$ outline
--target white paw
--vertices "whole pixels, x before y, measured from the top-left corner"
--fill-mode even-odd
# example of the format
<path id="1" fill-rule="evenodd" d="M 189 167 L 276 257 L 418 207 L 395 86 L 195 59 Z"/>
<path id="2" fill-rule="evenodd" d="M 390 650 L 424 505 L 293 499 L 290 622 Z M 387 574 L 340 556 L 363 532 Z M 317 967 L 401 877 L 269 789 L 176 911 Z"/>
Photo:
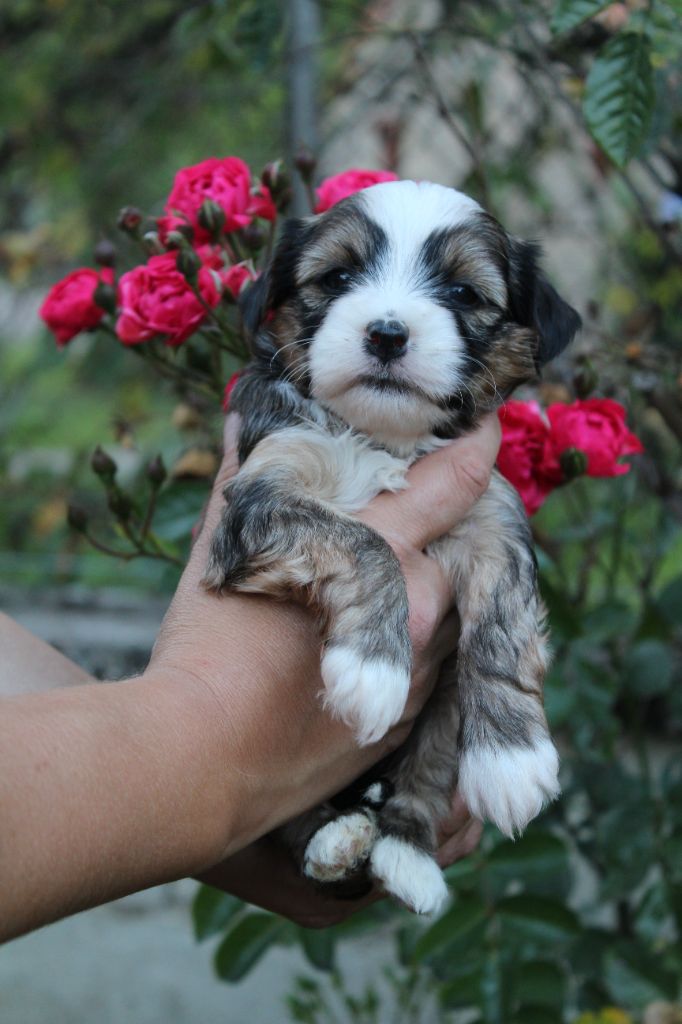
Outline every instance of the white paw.
<path id="1" fill-rule="evenodd" d="M 327 649 L 322 658 L 321 669 L 325 687 L 324 705 L 334 714 L 352 727 L 360 744 L 366 745 L 380 740 L 400 718 L 406 703 L 410 681 L 410 675 L 399 666 L 382 659 L 363 660 L 350 647 L 334 646 Z"/>
<path id="2" fill-rule="evenodd" d="M 491 748 L 487 747 L 467 751 L 460 760 L 458 788 L 471 813 L 481 820 L 489 820 L 496 824 L 500 831 L 511 838 L 522 831 L 533 818 L 539 814 L 545 804 L 558 796 L 560 789 L 558 779 L 559 761 L 557 751 L 549 738 L 544 738 L 530 747 Z"/>
<path id="3" fill-rule="evenodd" d="M 318 830 L 310 840 L 305 850 L 303 870 L 305 875 L 319 882 L 331 882 L 341 880 L 367 858 L 377 835 L 376 827 L 373 821 L 363 813 L 356 812 L 336 818 Z"/>
<path id="4" fill-rule="evenodd" d="M 392 836 L 383 836 L 374 846 L 371 856 L 371 872 L 383 885 L 386 891 L 399 900 L 414 912 L 421 914 L 429 914 L 437 912 L 442 906 L 448 895 L 447 886 L 440 869 L 433 858 L 406 841 Z"/>

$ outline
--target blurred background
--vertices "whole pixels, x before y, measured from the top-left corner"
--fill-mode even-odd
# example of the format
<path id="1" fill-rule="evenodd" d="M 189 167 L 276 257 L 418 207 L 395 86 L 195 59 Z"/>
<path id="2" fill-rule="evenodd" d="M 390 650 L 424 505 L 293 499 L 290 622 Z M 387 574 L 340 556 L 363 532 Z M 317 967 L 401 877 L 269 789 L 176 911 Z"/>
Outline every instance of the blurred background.
<path id="1" fill-rule="evenodd" d="M 503 1024 L 678 1024 L 682 1019 L 682 759 L 682 494 L 682 281 L 681 10 L 679 0 L 603 4 L 596 0 L 422 0 L 235 0 L 116 2 L 5 0 L 0 11 L 0 418 L 0 606 L 103 678 L 117 678 L 143 667 L 178 570 L 160 561 L 115 561 L 93 550 L 66 525 L 67 503 L 76 499 L 95 521 L 106 519 L 89 455 L 98 443 L 117 461 L 121 482 L 135 487 L 150 457 L 161 452 L 172 475 L 159 507 L 164 538 L 183 549 L 215 468 L 221 411 L 183 396 L 112 340 L 85 334 L 60 352 L 36 314 L 49 285 L 75 266 L 91 263 L 95 243 L 117 238 L 117 211 L 128 203 L 159 215 L 177 169 L 212 156 L 241 155 L 257 175 L 264 163 L 308 147 L 318 156 L 316 179 L 353 167 L 378 168 L 454 186 L 472 194 L 515 234 L 542 242 L 550 277 L 583 317 L 585 328 L 567 355 L 526 396 L 546 404 L 594 395 L 617 398 L 645 448 L 628 475 L 608 480 L 579 479 L 553 494 L 532 522 L 556 654 L 547 689 L 548 713 L 562 752 L 564 796 L 513 845 L 489 829 L 478 853 L 450 870 L 454 904 L 438 922 L 421 922 L 383 905 L 328 933 L 307 932 L 203 890 L 189 913 L 197 886 L 188 882 L 145 893 L 53 926 L 0 951 L 0 1022 L 145 1021 L 428 1022 Z"/>

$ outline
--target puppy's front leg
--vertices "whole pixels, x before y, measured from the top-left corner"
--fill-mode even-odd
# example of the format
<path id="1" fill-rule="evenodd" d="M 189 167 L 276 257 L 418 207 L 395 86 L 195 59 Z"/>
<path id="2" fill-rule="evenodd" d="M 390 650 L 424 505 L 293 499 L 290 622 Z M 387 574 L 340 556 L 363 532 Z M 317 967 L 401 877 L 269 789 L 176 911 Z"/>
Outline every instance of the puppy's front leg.
<path id="1" fill-rule="evenodd" d="M 459 788 L 470 809 L 478 818 L 491 820 L 509 837 L 522 830 L 540 811 L 545 802 L 558 796 L 558 755 L 550 737 L 542 702 L 543 683 L 548 661 L 544 630 L 544 609 L 537 590 L 536 567 L 528 524 L 516 492 L 496 473 L 488 489 L 467 518 L 448 538 L 434 545 L 433 554 L 452 575 L 461 624 L 457 666 L 457 679 L 460 710 L 459 751 Z"/>
<path id="2" fill-rule="evenodd" d="M 360 743 L 367 744 L 379 740 L 402 715 L 407 697 L 411 672 L 411 647 L 407 630 L 408 610 L 406 587 L 397 558 L 383 538 L 363 524 L 334 510 L 332 500 L 342 484 L 338 474 L 348 471 L 347 453 L 340 468 L 333 465 L 335 445 L 307 443 L 299 431 L 294 451 L 287 452 L 286 430 L 261 441 L 232 482 L 225 488 L 226 506 L 220 526 L 215 533 L 204 584 L 212 589 L 230 588 L 291 599 L 293 594 L 317 607 L 320 616 L 324 646 L 321 666 L 325 689 L 325 702 L 332 712 L 353 727 Z M 325 497 L 325 488 L 330 501 L 310 497 L 310 490 Z"/>

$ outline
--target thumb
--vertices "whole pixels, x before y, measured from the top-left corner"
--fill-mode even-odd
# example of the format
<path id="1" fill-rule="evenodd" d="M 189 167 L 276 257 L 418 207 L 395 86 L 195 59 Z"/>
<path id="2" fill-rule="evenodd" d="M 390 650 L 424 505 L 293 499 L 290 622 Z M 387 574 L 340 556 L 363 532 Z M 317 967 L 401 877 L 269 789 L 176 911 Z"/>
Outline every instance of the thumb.
<path id="1" fill-rule="evenodd" d="M 420 550 L 455 527 L 466 515 L 488 487 L 500 444 L 501 432 L 497 414 L 489 414 L 475 431 L 422 458 L 409 469 L 407 476 L 408 489 L 395 494 L 382 494 L 373 500 L 362 515 L 362 520 L 377 529 L 385 538 L 399 547 L 409 546 Z"/>

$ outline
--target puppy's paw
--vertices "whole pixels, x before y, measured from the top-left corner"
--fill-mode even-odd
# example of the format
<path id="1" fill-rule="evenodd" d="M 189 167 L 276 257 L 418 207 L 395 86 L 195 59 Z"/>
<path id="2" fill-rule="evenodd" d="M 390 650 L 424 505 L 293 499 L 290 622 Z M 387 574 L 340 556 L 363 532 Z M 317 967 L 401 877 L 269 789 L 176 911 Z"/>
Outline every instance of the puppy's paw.
<path id="1" fill-rule="evenodd" d="M 372 874 L 383 885 L 384 889 L 414 912 L 420 914 L 429 914 L 437 912 L 442 906 L 448 895 L 447 885 L 436 862 L 431 856 L 405 840 L 392 836 L 384 836 L 378 840 L 372 851 L 370 861 Z"/>
<path id="2" fill-rule="evenodd" d="M 492 821 L 502 833 L 511 838 L 522 831 L 531 820 L 539 814 L 545 804 L 558 796 L 560 789 L 558 779 L 559 758 L 556 749 L 549 737 L 544 737 L 531 746 L 525 747 L 515 746 L 504 748 L 482 747 L 466 751 L 460 759 L 458 788 L 471 813 L 479 819 Z"/>
<path id="3" fill-rule="evenodd" d="M 318 882 L 334 882 L 342 880 L 368 858 L 377 834 L 376 825 L 370 817 L 360 812 L 354 812 L 342 816 L 326 824 L 313 835 L 305 849 L 303 868 L 304 874 Z"/>
<path id="4" fill-rule="evenodd" d="M 397 664 L 378 658 L 363 660 L 351 647 L 333 646 L 327 649 L 322 657 L 321 669 L 325 687 L 324 705 L 334 714 L 352 727 L 360 744 L 367 745 L 380 740 L 400 718 L 404 709 L 409 689 L 410 679 L 409 673 Z"/>

